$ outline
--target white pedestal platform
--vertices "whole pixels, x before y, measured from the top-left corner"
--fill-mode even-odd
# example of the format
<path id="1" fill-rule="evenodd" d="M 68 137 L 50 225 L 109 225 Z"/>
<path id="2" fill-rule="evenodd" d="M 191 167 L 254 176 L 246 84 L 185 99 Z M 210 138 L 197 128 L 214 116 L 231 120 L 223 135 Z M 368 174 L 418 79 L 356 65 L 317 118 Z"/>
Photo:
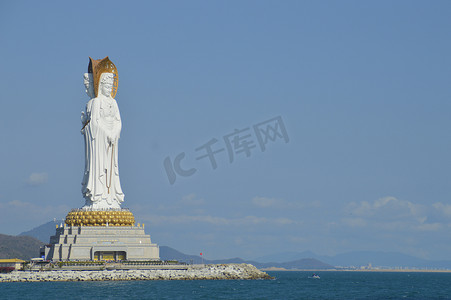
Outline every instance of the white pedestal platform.
<path id="1" fill-rule="evenodd" d="M 143 227 L 137 226 L 71 226 L 66 225 L 56 229 L 56 234 L 50 237 L 50 244 L 45 246 L 45 259 L 55 261 L 78 260 L 138 260 L 142 261 L 146 260 L 159 260 L 159 247 L 155 244 L 151 243 L 150 235 L 146 235 Z"/>

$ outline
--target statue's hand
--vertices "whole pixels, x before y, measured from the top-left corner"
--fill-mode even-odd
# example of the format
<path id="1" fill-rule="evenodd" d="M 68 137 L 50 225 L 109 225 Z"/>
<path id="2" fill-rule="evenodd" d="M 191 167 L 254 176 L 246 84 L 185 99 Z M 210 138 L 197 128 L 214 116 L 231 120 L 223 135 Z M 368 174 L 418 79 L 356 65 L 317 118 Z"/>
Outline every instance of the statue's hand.
<path id="1" fill-rule="evenodd" d="M 81 120 L 82 124 L 85 124 L 87 119 L 87 117 L 84 111 L 82 111 L 81 114 Z"/>
<path id="2" fill-rule="evenodd" d="M 114 145 L 114 140 L 112 136 L 110 135 L 107 136 L 107 141 L 109 145 Z"/>

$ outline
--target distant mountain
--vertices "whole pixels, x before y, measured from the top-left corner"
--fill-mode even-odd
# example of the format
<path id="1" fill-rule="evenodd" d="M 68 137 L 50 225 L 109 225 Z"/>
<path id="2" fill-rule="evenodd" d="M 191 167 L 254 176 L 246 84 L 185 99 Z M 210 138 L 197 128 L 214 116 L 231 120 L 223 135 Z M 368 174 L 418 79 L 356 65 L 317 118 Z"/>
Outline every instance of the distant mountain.
<path id="1" fill-rule="evenodd" d="M 355 251 L 337 255 L 326 260 L 337 266 L 364 266 L 370 264 L 373 266 L 388 267 L 407 267 L 430 268 L 451 268 L 451 261 L 434 261 L 423 259 L 408 255 L 396 252 L 366 251 Z"/>
<path id="2" fill-rule="evenodd" d="M 301 259 L 293 261 L 275 264 L 271 263 L 265 263 L 266 267 L 270 267 L 273 265 L 276 267 L 281 267 L 287 269 L 334 269 L 335 267 L 329 264 L 323 262 L 316 259 L 310 258 L 303 258 L 305 259 Z"/>
<path id="3" fill-rule="evenodd" d="M 370 264 L 374 267 L 405 267 L 428 268 L 446 268 L 451 269 L 451 261 L 435 261 L 422 259 L 412 256 L 396 252 L 368 251 L 354 251 L 336 255 L 334 256 L 321 256 L 309 251 L 305 251 L 303 252 L 282 252 L 257 258 L 254 260 L 261 262 L 267 262 L 269 259 L 280 262 L 289 257 L 298 259 L 308 257 L 313 258 L 331 265 L 338 267 L 356 267 L 367 266 Z"/>
<path id="4" fill-rule="evenodd" d="M 259 257 L 253 260 L 246 261 L 240 258 L 234 258 L 218 260 L 210 260 L 204 259 L 203 263 L 250 263 L 259 268 L 279 267 L 289 269 L 329 269 L 333 266 L 350 267 L 368 266 L 370 264 L 374 267 L 406 267 L 429 268 L 444 268 L 451 269 L 451 261 L 435 261 L 422 259 L 396 252 L 366 251 L 355 251 L 332 256 L 323 256 L 317 255 L 310 251 L 302 252 L 283 252 Z M 55 227 L 63 222 L 62 220 L 55 220 L 44 224 L 33 229 L 22 233 L 18 236 L 31 236 L 43 242 L 48 244 L 50 236 L 55 235 Z M 167 246 L 160 246 L 160 256 L 162 260 L 176 260 L 182 262 L 198 264 L 202 262 L 202 257 L 198 255 L 188 255 Z M 39 245 L 34 251 L 39 252 Z M 4 258 L 0 251 L 0 258 Z M 39 253 L 36 254 L 30 256 L 36 257 Z M 1 247 L 5 245 L 0 242 Z"/>
<path id="5" fill-rule="evenodd" d="M 212 260 L 204 259 L 199 255 L 191 255 L 185 254 L 173 248 L 166 246 L 160 246 L 160 260 L 174 260 L 191 264 L 198 264 L 202 263 L 213 264 L 240 263 L 249 263 L 254 265 L 259 268 L 265 268 L 276 267 L 290 269 L 329 269 L 334 267 L 315 258 L 314 259 L 314 254 L 311 252 L 296 253 L 298 252 L 287 252 L 282 260 L 272 259 L 277 258 L 277 254 L 273 257 L 270 256 L 266 257 L 266 261 L 246 261 L 238 257 L 228 259 Z M 44 243 L 48 243 L 51 236 L 55 234 L 55 227 L 63 222 L 63 220 L 54 220 L 39 226 L 31 230 L 19 234 L 19 236 L 28 236 L 36 238 Z M 40 251 L 38 246 L 36 251 Z"/>
<path id="6" fill-rule="evenodd" d="M 318 256 L 313 253 L 314 252 L 308 251 L 300 252 L 296 252 L 290 251 L 292 252 L 284 252 L 268 255 L 255 258 L 254 260 L 262 263 L 277 262 L 282 263 L 280 262 L 294 261 L 306 258 L 314 258 L 318 259 Z"/>
<path id="7" fill-rule="evenodd" d="M 316 270 L 335 269 L 335 267 L 313 258 L 303 258 L 305 259 L 300 259 L 292 261 L 284 262 L 270 262 L 262 263 L 254 261 L 247 261 L 247 263 L 251 263 L 258 268 L 262 269 L 265 268 L 271 268 L 273 267 L 278 268 L 282 268 L 290 270 L 295 270 L 300 269 L 307 270 L 311 270 L 315 269 Z"/>
<path id="8" fill-rule="evenodd" d="M 34 228 L 31 230 L 24 232 L 20 233 L 19 236 L 30 236 L 35 238 L 43 242 L 44 243 L 49 243 L 50 237 L 51 236 L 55 235 L 56 231 L 56 225 L 59 225 L 65 222 L 62 220 L 54 220 Z"/>
<path id="9" fill-rule="evenodd" d="M 279 262 L 270 262 L 264 263 L 253 261 L 247 261 L 240 258 L 230 258 L 232 259 L 210 260 L 204 259 L 203 262 L 207 264 L 216 264 L 239 263 L 248 263 L 253 265 L 259 268 L 268 268 L 273 267 L 289 269 L 332 269 L 335 268 L 331 265 L 327 264 L 315 259 L 307 258 L 286 262 L 281 263 Z M 192 255 L 187 255 L 172 248 L 167 246 L 160 246 L 160 260 L 176 260 L 182 262 L 198 264 L 202 263 L 202 259 L 200 256 Z"/>
<path id="10" fill-rule="evenodd" d="M 184 262 L 189 264 L 193 263 L 195 264 L 208 263 L 206 264 L 214 263 L 218 264 L 233 263 L 244 263 L 245 261 L 240 258 L 236 258 L 219 260 L 212 260 L 204 259 L 199 255 L 191 255 L 185 254 L 177 250 L 167 246 L 160 246 L 160 260 L 176 260 L 180 262 Z"/>
<path id="11" fill-rule="evenodd" d="M 42 242 L 32 237 L 28 236 L 12 236 L 8 235 L 0 234 L 0 258 L 4 259 L 11 258 L 17 258 L 25 260 L 28 260 L 35 257 L 39 257 L 40 248 L 43 244 Z"/>
<path id="12" fill-rule="evenodd" d="M 202 259 L 200 256 L 192 255 L 188 255 L 178 251 L 170 247 L 166 246 L 161 246 L 159 247 L 160 251 L 160 259 L 163 260 L 176 260 L 180 262 L 184 262 L 189 264 L 194 263 L 194 264 L 198 264 L 202 263 Z M 205 263 L 208 260 L 204 260 Z"/>

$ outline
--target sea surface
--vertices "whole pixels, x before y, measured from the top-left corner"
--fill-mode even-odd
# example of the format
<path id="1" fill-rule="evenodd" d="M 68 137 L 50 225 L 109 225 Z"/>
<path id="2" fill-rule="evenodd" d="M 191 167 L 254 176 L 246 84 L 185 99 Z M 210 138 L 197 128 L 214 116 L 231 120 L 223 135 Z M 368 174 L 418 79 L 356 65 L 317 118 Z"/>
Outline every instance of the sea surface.
<path id="1" fill-rule="evenodd" d="M 451 273 L 385 272 L 328 272 L 316 272 L 322 278 L 313 280 L 311 272 L 266 272 L 276 278 L 272 280 L 229 280 L 179 281 L 114 281 L 92 282 L 41 282 L 19 283 L 0 283 L 0 299 L 406 299 L 451 299 Z"/>

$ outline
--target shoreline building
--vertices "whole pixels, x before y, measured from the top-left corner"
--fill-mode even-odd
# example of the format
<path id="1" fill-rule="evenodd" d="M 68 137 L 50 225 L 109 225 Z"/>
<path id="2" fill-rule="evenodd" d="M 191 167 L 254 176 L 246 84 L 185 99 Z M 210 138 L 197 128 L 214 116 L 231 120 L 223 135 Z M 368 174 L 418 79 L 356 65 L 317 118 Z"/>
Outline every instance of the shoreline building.
<path id="1" fill-rule="evenodd" d="M 16 270 L 22 270 L 24 265 L 25 261 L 20 259 L 14 258 L 16 259 L 0 259 L 0 273 L 10 272 Z"/>

